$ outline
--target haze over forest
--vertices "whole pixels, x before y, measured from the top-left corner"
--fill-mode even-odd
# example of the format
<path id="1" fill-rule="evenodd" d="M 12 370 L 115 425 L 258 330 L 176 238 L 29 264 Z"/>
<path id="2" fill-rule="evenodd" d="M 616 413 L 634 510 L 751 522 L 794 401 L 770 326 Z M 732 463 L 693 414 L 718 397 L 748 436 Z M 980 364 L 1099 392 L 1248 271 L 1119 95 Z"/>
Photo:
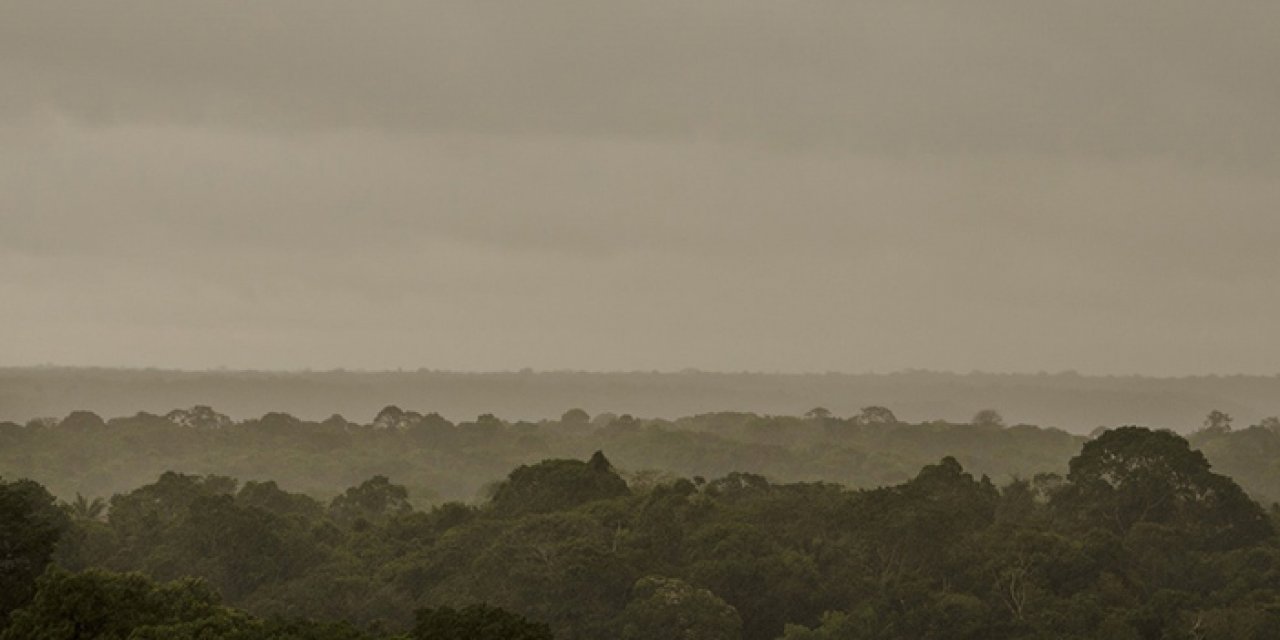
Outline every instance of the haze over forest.
<path id="1" fill-rule="evenodd" d="M 305 419 L 322 420 L 336 413 L 363 423 L 388 405 L 440 414 L 456 422 L 489 413 L 512 421 L 555 418 L 570 407 L 653 418 L 670 418 L 726 410 L 795 416 L 819 406 L 845 417 L 871 405 L 889 406 L 899 418 L 913 423 L 940 420 L 963 423 L 981 409 L 997 408 L 1010 424 L 1026 423 L 1086 434 L 1100 426 L 1149 425 L 1186 432 L 1203 427 L 1202 418 L 1213 409 L 1228 412 L 1243 426 L 1280 413 L 1280 377 L 1244 376 L 1167 378 L 1083 376 L 1075 373 L 1019 375 L 907 372 L 887 375 L 660 372 L 601 373 L 579 372 L 520 372 L 464 373 L 431 371 L 395 372 L 261 372 L 30 368 L 0 369 L 0 419 L 21 423 L 37 417 L 62 417 L 75 410 L 91 410 L 106 416 L 127 416 L 143 410 L 162 415 L 174 409 L 206 404 L 237 419 L 255 418 L 271 412 L 287 412 Z"/>

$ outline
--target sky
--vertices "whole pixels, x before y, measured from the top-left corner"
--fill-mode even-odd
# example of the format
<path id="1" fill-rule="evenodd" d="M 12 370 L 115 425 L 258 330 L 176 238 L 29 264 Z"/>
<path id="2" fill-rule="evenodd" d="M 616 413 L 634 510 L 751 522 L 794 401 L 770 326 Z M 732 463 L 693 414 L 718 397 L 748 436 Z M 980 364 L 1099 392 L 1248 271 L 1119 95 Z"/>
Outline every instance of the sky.
<path id="1" fill-rule="evenodd" d="M 282 369 L 366 368 L 795 371 L 1060 371 L 1167 375 L 1280 372 L 1280 37 L 1280 3 L 1232 1 L 805 2 L 736 0 L 601 2 L 121 2 L 5 2 L 0 12 L 0 364 Z"/>

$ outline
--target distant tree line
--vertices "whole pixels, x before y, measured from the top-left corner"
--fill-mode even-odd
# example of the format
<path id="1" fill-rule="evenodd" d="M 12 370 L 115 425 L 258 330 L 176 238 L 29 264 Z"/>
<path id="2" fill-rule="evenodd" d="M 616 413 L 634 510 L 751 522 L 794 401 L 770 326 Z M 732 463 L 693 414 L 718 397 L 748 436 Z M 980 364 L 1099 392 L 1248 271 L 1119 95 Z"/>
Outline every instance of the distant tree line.
<path id="1" fill-rule="evenodd" d="M 996 410 L 979 411 L 968 423 L 905 423 L 885 406 L 869 406 L 845 418 L 818 406 L 803 416 L 778 416 L 739 412 L 718 412 L 665 420 L 569 409 L 559 420 L 509 422 L 488 413 L 456 424 L 432 412 L 421 413 L 389 406 L 360 423 L 336 415 L 316 423 L 278 412 L 238 422 L 205 405 L 158 415 L 144 413 L 108 420 L 81 410 L 60 419 L 37 419 L 22 425 L 0 422 L 0 475 L 37 479 L 59 498 L 106 498 L 146 483 L 166 471 L 272 481 L 321 500 L 381 472 L 408 488 L 410 501 L 419 509 L 446 501 L 471 501 L 487 497 L 491 482 L 514 467 L 549 458 L 580 458 L 605 449 L 628 481 L 639 482 L 664 476 L 721 476 L 736 471 L 759 474 L 778 482 L 826 481 L 859 489 L 906 482 L 922 467 L 950 455 L 970 471 L 999 483 L 1044 472 L 1065 473 L 1068 460 L 1088 438 L 1053 429 L 1019 424 L 1008 425 Z M 1205 427 L 1188 437 L 1218 469 L 1237 479 L 1255 498 L 1269 505 L 1280 496 L 1280 419 L 1269 418 L 1252 427 L 1238 428 L 1226 413 L 1214 412 L 1205 419 Z"/>
<path id="2" fill-rule="evenodd" d="M 324 501 L 284 490 L 273 481 L 171 473 L 100 504 L 88 499 L 59 502 L 39 484 L 24 480 L 0 483 L 0 639 L 150 638 L 229 638 L 366 639 L 413 638 L 770 640 L 1011 639 L 1259 639 L 1280 637 L 1280 547 L 1276 519 L 1181 436 L 1165 431 L 1128 427 L 1108 430 L 1082 444 L 1063 470 L 996 483 L 947 456 L 923 467 L 906 482 L 858 490 L 823 482 L 786 483 L 739 471 L 717 477 L 623 476 L 603 453 L 520 465 L 491 487 L 486 501 L 415 508 L 405 487 L 377 474 Z"/>

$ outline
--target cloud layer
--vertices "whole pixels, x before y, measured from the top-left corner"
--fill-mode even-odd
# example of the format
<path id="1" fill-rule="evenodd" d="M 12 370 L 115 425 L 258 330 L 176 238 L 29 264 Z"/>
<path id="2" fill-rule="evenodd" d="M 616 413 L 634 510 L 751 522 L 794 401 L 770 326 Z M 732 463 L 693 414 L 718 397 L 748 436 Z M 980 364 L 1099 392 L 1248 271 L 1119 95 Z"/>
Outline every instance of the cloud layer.
<path id="1" fill-rule="evenodd" d="M 602 4 L 377 3 L 120 3 L 32 3 L 0 9 L 0 296 L 10 303 L 1 318 L 0 362 L 179 366 L 324 367 L 852 370 L 922 368 L 1180 373 L 1215 371 L 1274 372 L 1280 348 L 1271 326 L 1280 309 L 1279 216 L 1280 85 L 1271 79 L 1280 9 L 1261 3 L 1136 2 L 921 4 L 733 2 Z"/>

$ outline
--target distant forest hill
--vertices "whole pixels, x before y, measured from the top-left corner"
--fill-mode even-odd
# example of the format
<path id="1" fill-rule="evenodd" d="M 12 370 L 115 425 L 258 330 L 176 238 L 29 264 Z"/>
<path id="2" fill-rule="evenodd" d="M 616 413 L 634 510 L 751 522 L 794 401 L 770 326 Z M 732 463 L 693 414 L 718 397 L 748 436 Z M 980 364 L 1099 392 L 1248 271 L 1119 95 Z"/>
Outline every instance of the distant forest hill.
<path id="1" fill-rule="evenodd" d="M 793 416 L 821 406 L 838 416 L 853 415 L 867 405 L 888 406 L 902 421 L 968 421 L 978 410 L 995 408 L 1012 424 L 1027 423 L 1085 434 L 1100 426 L 1143 425 L 1188 432 L 1202 426 L 1201 418 L 1214 409 L 1231 414 L 1242 427 L 1280 413 L 1280 376 L 1205 376 L 1174 378 L 1056 374 L 960 374 L 918 371 L 887 374 L 798 374 L 679 372 L 529 372 L 462 373 L 424 370 L 385 372 L 326 371 L 320 372 L 189 371 L 40 367 L 0 369 L 0 421 L 24 422 L 34 417 L 56 417 L 84 408 L 105 415 L 131 415 L 141 410 L 162 414 L 176 407 L 211 405 L 234 418 L 245 419 L 276 411 L 318 421 L 336 413 L 362 422 L 390 404 L 430 410 L 455 421 L 490 413 L 508 420 L 534 420 L 556 417 L 570 407 L 663 419 L 726 410 Z"/>

